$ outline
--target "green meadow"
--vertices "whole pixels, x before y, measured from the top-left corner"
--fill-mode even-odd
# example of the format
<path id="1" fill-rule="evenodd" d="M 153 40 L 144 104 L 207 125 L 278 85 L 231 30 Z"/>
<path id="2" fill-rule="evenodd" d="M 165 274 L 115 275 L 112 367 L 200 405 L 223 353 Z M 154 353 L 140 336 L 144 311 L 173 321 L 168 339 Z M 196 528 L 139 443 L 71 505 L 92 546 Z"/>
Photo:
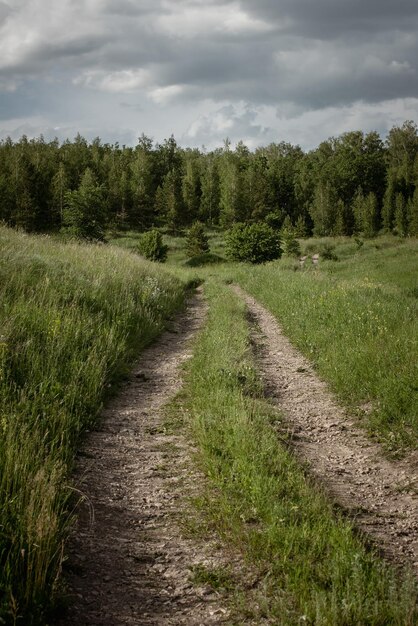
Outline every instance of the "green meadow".
<path id="1" fill-rule="evenodd" d="M 131 231 L 111 235 L 108 244 L 81 244 L 44 236 L 30 236 L 0 227 L 0 247 L 0 623 L 44 625 L 62 589 L 61 568 L 67 536 L 78 497 L 71 486 L 71 468 L 84 431 L 93 428 L 101 408 L 140 352 L 164 328 L 165 322 L 183 305 L 187 286 L 202 281 L 209 306 L 208 322 L 196 340 L 192 359 L 186 368 L 184 390 L 173 406 L 198 445 L 198 460 L 210 479 L 211 488 L 203 493 L 199 504 L 208 520 L 226 540 L 235 543 L 263 580 L 255 602 L 248 602 L 238 589 L 234 591 L 238 614 L 279 624 L 376 625 L 416 623 L 416 589 L 406 573 L 402 578 L 363 544 L 348 521 L 335 511 L 293 458 L 277 429 L 282 417 L 267 403 L 251 350 L 244 305 L 230 290 L 229 283 L 238 283 L 275 315 L 292 342 L 306 355 L 343 404 L 373 438 L 381 442 L 383 452 L 399 456 L 417 447 L 417 336 L 417 240 L 390 236 L 360 241 L 346 238 L 300 240 L 306 264 L 289 256 L 260 266 L 226 262 L 222 232 L 209 231 L 210 255 L 188 260 L 184 236 L 163 236 L 169 248 L 166 265 L 144 261 L 138 254 L 138 233 Z M 310 257 L 319 251 L 320 261 L 315 266 Z"/>
<path id="2" fill-rule="evenodd" d="M 406 576 L 402 580 L 375 554 L 366 548 L 356 534 L 350 522 L 337 512 L 292 456 L 286 441 L 279 435 L 281 416 L 263 397 L 263 389 L 252 352 L 249 328 L 244 304 L 227 286 L 215 279 L 209 279 L 205 290 L 211 308 L 208 323 L 196 342 L 194 355 L 187 368 L 185 390 L 178 400 L 182 408 L 179 412 L 189 427 L 198 446 L 200 463 L 211 483 L 197 504 L 206 516 L 208 526 L 216 528 L 227 544 L 236 544 L 257 572 L 259 583 L 255 595 L 237 586 L 235 593 L 237 616 L 231 623 L 239 625 L 244 617 L 260 624 L 264 618 L 271 624 L 362 625 L 412 625 L 418 617 L 414 582 Z"/>
<path id="3" fill-rule="evenodd" d="M 121 377 L 125 376 L 132 360 L 162 329 L 166 318 L 182 305 L 186 286 L 162 268 L 120 249 L 108 246 L 58 242 L 50 238 L 29 236 L 1 227 L 0 234 L 0 599 L 0 624 L 4 618 L 20 624 L 44 623 L 46 610 L 59 590 L 65 539 L 78 495 L 70 488 L 69 475 L 81 433 L 93 425 L 104 400 Z"/>
<path id="4" fill-rule="evenodd" d="M 338 260 L 321 260 L 315 267 L 308 256 L 302 269 L 298 261 L 284 260 L 259 267 L 237 268 L 232 277 L 275 315 L 292 341 L 312 362 L 319 373 L 372 436 L 380 440 L 386 449 L 394 454 L 401 454 L 406 450 L 417 446 L 418 436 L 418 276 L 417 271 L 418 245 L 416 240 L 382 239 L 368 242 L 360 248 L 349 240 L 337 240 L 335 251 Z M 303 245 L 310 250 L 321 249 L 321 242 L 308 241 Z"/>

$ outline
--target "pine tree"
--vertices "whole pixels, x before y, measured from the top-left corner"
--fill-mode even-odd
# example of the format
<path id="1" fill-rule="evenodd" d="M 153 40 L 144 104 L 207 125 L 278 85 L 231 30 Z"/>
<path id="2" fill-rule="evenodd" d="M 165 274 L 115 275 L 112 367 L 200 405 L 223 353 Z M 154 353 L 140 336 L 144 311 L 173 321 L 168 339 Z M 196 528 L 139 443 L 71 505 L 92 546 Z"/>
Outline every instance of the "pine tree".
<path id="1" fill-rule="evenodd" d="M 180 181 L 176 171 L 172 170 L 165 177 L 162 185 L 157 190 L 155 203 L 161 218 L 164 220 L 169 230 L 172 234 L 176 234 L 181 226 L 183 218 L 183 206 Z"/>
<path id="2" fill-rule="evenodd" d="M 185 169 L 182 179 L 182 192 L 185 215 L 184 216 L 184 223 L 188 224 L 197 219 L 199 213 L 201 194 L 201 187 L 199 163 L 195 154 L 186 156 Z"/>
<path id="3" fill-rule="evenodd" d="M 310 210 L 310 213 L 314 223 L 314 234 L 318 236 L 326 236 L 331 234 L 334 222 L 337 199 L 335 192 L 329 183 L 320 182 L 317 186 L 315 190 L 314 200 Z"/>
<path id="4" fill-rule="evenodd" d="M 408 226 L 408 234 L 414 237 L 418 237 L 418 186 L 417 186 L 412 197 L 408 202 L 407 212 Z"/>
<path id="5" fill-rule="evenodd" d="M 55 217 L 56 216 L 57 221 L 61 226 L 63 219 L 63 214 L 65 203 L 65 195 L 69 188 L 69 183 L 64 164 L 60 162 L 58 169 L 51 182 L 51 210 Z"/>
<path id="6" fill-rule="evenodd" d="M 209 252 L 209 243 L 208 238 L 205 232 L 203 224 L 200 222 L 195 222 L 191 227 L 188 232 L 186 247 L 188 256 L 192 258 L 192 257 L 207 253 Z"/>
<path id="7" fill-rule="evenodd" d="M 308 236 L 308 229 L 306 223 L 305 217 L 303 215 L 299 215 L 296 221 L 294 229 L 295 231 L 295 236 L 299 238 L 304 238 Z"/>
<path id="8" fill-rule="evenodd" d="M 364 203 L 363 212 L 363 233 L 365 237 L 373 237 L 377 234 L 378 226 L 377 228 L 378 220 L 378 210 L 377 199 L 374 193 L 370 192 L 367 196 Z"/>
<path id="9" fill-rule="evenodd" d="M 152 157 L 145 143 L 136 149 L 135 157 L 130 166 L 130 181 L 131 187 L 130 192 L 132 196 L 132 204 L 128 214 L 128 220 L 131 226 L 143 230 L 148 228 L 154 223 L 154 177 Z"/>
<path id="10" fill-rule="evenodd" d="M 107 219 L 107 210 L 105 198 L 104 187 L 98 184 L 90 168 L 87 168 L 84 173 L 78 189 L 66 192 L 65 197 L 65 206 L 63 212 L 63 231 L 73 236 L 86 239 L 100 241 L 104 240 L 104 236 Z"/>
<path id="11" fill-rule="evenodd" d="M 397 234 L 402 237 L 406 236 L 408 232 L 408 219 L 406 202 L 402 193 L 398 193 L 396 196 L 395 205 L 395 223 Z"/>

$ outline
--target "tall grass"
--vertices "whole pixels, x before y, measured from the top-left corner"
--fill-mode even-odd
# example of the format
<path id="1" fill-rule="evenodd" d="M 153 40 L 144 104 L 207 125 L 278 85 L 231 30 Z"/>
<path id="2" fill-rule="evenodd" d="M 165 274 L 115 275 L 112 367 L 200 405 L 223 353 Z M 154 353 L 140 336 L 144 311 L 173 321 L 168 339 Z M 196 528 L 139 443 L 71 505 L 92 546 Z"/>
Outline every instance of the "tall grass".
<path id="1" fill-rule="evenodd" d="M 229 273 L 278 318 L 286 333 L 300 350 L 313 361 L 319 372 L 346 404 L 352 407 L 369 432 L 378 438 L 394 453 L 401 453 L 405 448 L 415 447 L 418 440 L 418 336 L 417 330 L 418 296 L 418 243 L 412 240 L 402 243 L 391 238 L 366 243 L 360 250 L 356 250 L 356 244 L 349 240 L 338 242 L 335 251 L 340 260 L 320 261 L 318 268 L 308 262 L 307 266 L 300 270 L 298 261 L 284 260 L 259 267 L 238 267 Z M 311 251 L 318 242 L 308 242 Z"/>
<path id="2" fill-rule="evenodd" d="M 210 304 L 209 321 L 196 343 L 194 355 L 188 367 L 185 392 L 182 402 L 199 446 L 201 462 L 216 488 L 207 499 L 205 507 L 219 530 L 227 539 L 239 545 L 252 563 L 257 564 L 260 575 L 260 593 L 252 603 L 245 600 L 240 608 L 257 623 L 266 617 L 273 623 L 288 625 L 305 624 L 351 626 L 371 625 L 378 626 L 416 624 L 416 589 L 412 582 L 399 582 L 389 567 L 365 549 L 348 522 L 334 512 L 324 496 L 311 484 L 278 436 L 275 423 L 279 416 L 262 398 L 262 387 L 254 364 L 243 303 L 217 280 L 211 280 L 205 288 Z"/>
<path id="3" fill-rule="evenodd" d="M 65 537 L 73 504 L 68 475 L 81 432 L 93 424 L 106 394 L 117 379 L 125 373 L 129 360 L 163 328 L 164 320 L 183 302 L 184 284 L 155 265 L 145 262 L 126 251 L 96 245 L 62 244 L 46 237 L 32 237 L 0 227 L 0 566 L 0 619 L 27 625 L 41 621 L 58 585 Z"/>

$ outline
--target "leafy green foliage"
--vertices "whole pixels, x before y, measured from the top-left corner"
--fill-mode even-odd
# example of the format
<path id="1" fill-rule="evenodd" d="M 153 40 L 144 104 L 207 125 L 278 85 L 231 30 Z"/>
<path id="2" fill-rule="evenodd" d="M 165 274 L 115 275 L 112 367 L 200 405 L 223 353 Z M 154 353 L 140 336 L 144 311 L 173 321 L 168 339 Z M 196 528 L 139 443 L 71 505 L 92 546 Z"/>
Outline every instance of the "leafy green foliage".
<path id="1" fill-rule="evenodd" d="M 279 234 L 265 223 L 256 223 L 252 224 L 237 224 L 225 235 L 227 256 L 236 261 L 241 261 L 253 263 L 262 263 L 280 258 L 282 251 L 280 247 L 280 241 Z"/>
<path id="2" fill-rule="evenodd" d="M 304 154 L 301 148 L 282 142 L 251 150 L 239 141 L 234 151 L 228 140 L 223 147 L 207 153 L 178 146 L 173 136 L 158 145 L 143 134 L 134 148 L 101 143 L 99 138 L 89 143 L 79 135 L 72 141 L 45 143 L 44 139 L 29 140 L 24 136 L 15 144 L 9 139 L 0 142 L 0 219 L 29 231 L 45 231 L 64 229 L 80 237 L 101 240 L 108 223 L 118 228 L 145 231 L 152 227 L 163 226 L 174 236 L 198 219 L 210 226 L 232 227 L 234 223 L 264 221 L 278 230 L 287 216 L 298 230 L 298 238 L 313 234 L 321 236 L 351 235 L 360 232 L 369 238 L 381 229 L 416 236 L 418 218 L 413 218 L 416 203 L 413 199 L 417 187 L 418 127 L 410 121 L 392 129 L 384 143 L 376 132 L 351 131 L 321 143 L 316 149 Z M 87 170 L 95 177 L 90 192 L 81 193 L 80 184 Z M 364 195 L 363 209 L 354 206 L 359 187 Z M 406 208 L 400 211 L 399 193 L 402 197 Z"/>
<path id="3" fill-rule="evenodd" d="M 63 210 L 63 231 L 68 234 L 75 237 L 95 241 L 103 241 L 106 224 L 106 204 L 104 187 L 98 184 L 91 170 L 88 167 L 84 173 L 79 188 L 73 191 L 67 191 L 65 194 L 65 206 Z"/>
<path id="4" fill-rule="evenodd" d="M 164 244 L 162 234 L 157 230 L 153 229 L 148 231 L 141 236 L 140 242 L 138 247 L 139 253 L 149 260 L 162 263 L 166 261 L 167 257 L 168 246 Z"/>
<path id="5" fill-rule="evenodd" d="M 296 237 L 295 229 L 292 225 L 289 217 L 287 216 L 280 231 L 280 240 L 283 253 L 289 256 L 299 257 L 301 252 L 300 245 Z"/>
<path id="6" fill-rule="evenodd" d="M 209 241 L 207 236 L 205 233 L 204 225 L 200 222 L 195 222 L 191 227 L 188 232 L 186 245 L 188 257 L 192 257 L 204 254 L 209 252 Z"/>

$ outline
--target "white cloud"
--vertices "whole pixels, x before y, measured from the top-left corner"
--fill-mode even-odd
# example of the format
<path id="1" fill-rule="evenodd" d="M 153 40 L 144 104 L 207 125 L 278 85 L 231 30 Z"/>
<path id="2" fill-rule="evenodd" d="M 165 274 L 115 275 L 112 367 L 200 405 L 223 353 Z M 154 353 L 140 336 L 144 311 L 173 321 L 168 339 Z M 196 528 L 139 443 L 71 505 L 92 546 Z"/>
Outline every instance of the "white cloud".
<path id="1" fill-rule="evenodd" d="M 197 3 L 197 6 L 172 3 L 166 3 L 170 10 L 158 18 L 156 22 L 157 28 L 172 37 L 183 37 L 195 39 L 202 36 L 209 38 L 217 34 L 225 33 L 235 35 L 265 33 L 273 29 L 272 25 L 260 19 L 255 18 L 244 12 L 238 2 L 213 5 Z"/>
<path id="2" fill-rule="evenodd" d="M 184 88 L 180 85 L 170 85 L 163 87 L 156 87 L 152 89 L 148 92 L 149 97 L 156 103 L 162 105 L 168 104 L 172 100 L 184 92 Z"/>
<path id="3" fill-rule="evenodd" d="M 112 72 L 108 72 L 101 70 L 84 71 L 81 75 L 76 77 L 73 81 L 75 85 L 81 85 L 107 92 L 114 93 L 131 93 L 145 87 L 150 81 L 150 75 L 148 71 L 140 68 L 138 69 L 129 69 Z"/>

